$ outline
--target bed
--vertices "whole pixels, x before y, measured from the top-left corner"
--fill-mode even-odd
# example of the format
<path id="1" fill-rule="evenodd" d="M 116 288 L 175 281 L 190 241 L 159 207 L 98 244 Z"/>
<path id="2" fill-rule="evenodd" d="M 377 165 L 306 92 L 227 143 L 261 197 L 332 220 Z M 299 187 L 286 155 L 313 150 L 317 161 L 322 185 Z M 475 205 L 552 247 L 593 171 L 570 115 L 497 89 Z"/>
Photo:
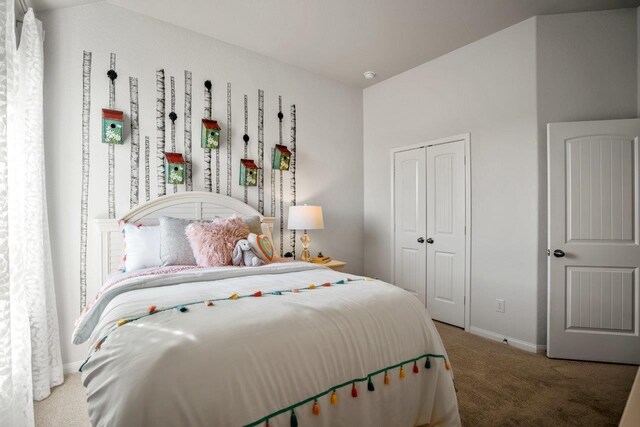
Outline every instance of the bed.
<path id="1" fill-rule="evenodd" d="M 299 262 L 280 262 L 257 267 L 160 267 L 115 274 L 120 246 L 116 220 L 98 220 L 100 255 L 104 284 L 79 318 L 73 336 L 74 344 L 88 343 L 90 350 L 81 370 L 93 426 L 381 426 L 460 425 L 452 371 L 443 344 L 424 306 L 413 295 L 382 281 L 335 271 L 314 264 Z M 258 214 L 253 208 L 227 196 L 194 192 L 164 196 L 140 206 L 121 218 L 126 221 L 153 224 L 162 215 L 201 219 L 237 214 L 246 216 Z M 272 233 L 274 218 L 261 218 L 264 233 Z"/>

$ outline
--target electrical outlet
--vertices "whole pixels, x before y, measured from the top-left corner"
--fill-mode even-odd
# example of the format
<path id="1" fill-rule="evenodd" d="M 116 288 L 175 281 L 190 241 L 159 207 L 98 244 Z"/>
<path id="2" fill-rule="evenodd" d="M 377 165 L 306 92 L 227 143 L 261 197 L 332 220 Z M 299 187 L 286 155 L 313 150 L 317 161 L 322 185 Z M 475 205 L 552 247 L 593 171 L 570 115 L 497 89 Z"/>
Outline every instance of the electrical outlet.
<path id="1" fill-rule="evenodd" d="M 502 313 L 506 312 L 505 311 L 505 300 L 503 299 L 496 299 L 496 311 Z"/>

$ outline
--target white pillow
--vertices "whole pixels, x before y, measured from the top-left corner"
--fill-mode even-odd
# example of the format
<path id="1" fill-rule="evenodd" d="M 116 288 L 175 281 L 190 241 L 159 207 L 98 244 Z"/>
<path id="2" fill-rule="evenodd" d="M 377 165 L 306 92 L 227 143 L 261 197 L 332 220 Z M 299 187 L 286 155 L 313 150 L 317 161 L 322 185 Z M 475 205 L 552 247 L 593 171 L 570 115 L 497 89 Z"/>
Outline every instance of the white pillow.
<path id="1" fill-rule="evenodd" d="M 122 226 L 125 244 L 124 271 L 129 272 L 140 269 L 159 266 L 163 263 L 160 258 L 160 226 L 139 226 L 127 223 Z"/>

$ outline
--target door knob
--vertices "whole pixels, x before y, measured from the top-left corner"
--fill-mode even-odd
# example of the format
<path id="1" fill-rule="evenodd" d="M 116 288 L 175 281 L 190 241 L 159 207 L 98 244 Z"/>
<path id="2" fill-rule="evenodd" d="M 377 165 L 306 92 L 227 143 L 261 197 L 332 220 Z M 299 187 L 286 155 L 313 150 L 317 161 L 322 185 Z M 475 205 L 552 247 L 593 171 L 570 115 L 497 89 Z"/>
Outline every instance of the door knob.
<path id="1" fill-rule="evenodd" d="M 559 249 L 555 249 L 557 250 L 554 250 L 553 255 L 558 258 L 564 257 L 566 255 L 565 252 Z"/>
<path id="2" fill-rule="evenodd" d="M 426 240 L 428 244 L 433 244 L 434 242 L 433 238 L 429 238 Z"/>
<path id="3" fill-rule="evenodd" d="M 424 243 L 424 241 L 425 241 L 423 237 L 421 237 L 417 239 L 417 242 L 420 243 Z"/>

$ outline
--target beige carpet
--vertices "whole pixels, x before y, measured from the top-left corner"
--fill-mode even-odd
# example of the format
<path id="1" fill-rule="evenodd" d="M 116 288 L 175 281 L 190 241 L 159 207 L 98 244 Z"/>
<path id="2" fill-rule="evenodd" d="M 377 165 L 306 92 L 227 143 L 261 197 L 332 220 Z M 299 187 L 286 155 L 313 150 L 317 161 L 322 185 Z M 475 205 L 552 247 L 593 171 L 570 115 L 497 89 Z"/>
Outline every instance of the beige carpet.
<path id="1" fill-rule="evenodd" d="M 514 349 L 506 345 L 484 339 L 450 326 L 438 323 L 437 327 L 443 339 L 453 365 L 458 391 L 458 399 L 463 426 L 562 426 L 566 425 L 593 426 L 617 425 L 638 368 L 631 366 L 555 360 Z M 84 393 L 79 374 L 66 376 L 65 384 L 54 389 L 52 395 L 43 401 L 35 403 L 36 426 L 50 426 L 81 427 L 89 426 Z"/>

